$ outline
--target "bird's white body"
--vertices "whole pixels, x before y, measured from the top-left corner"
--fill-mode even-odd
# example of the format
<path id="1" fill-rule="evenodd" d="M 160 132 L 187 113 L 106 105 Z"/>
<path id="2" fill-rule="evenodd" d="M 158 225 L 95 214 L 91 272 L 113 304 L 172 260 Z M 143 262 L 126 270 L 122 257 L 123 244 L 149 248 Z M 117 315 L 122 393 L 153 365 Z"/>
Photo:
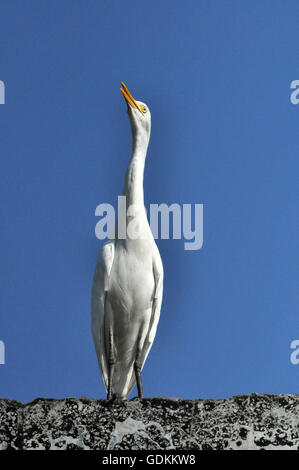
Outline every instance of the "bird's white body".
<path id="1" fill-rule="evenodd" d="M 150 133 L 150 112 L 146 117 L 138 115 L 139 111 L 128 106 L 128 112 L 132 126 L 133 138 L 133 151 L 126 175 L 123 193 L 126 198 L 126 206 L 130 208 L 126 215 L 125 232 L 127 236 L 123 239 L 117 238 L 118 230 L 116 226 L 114 240 L 108 240 L 104 245 L 99 256 L 94 276 L 92 292 L 92 331 L 96 352 L 106 390 L 110 388 L 113 396 L 122 399 L 126 399 L 134 386 L 136 379 L 134 366 L 138 363 L 141 371 L 154 339 L 161 308 L 163 289 L 163 265 L 147 219 L 143 196 L 143 177 L 145 160 Z"/>

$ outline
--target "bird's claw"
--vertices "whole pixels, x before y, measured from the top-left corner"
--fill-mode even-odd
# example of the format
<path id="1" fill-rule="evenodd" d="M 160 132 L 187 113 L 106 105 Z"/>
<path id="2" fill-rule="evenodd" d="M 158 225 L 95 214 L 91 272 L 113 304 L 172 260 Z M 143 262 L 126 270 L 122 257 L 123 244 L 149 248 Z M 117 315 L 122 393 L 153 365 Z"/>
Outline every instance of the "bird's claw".
<path id="1" fill-rule="evenodd" d="M 121 399 L 115 395 L 113 395 L 111 399 L 110 398 L 109 400 L 107 396 L 107 401 L 109 404 L 110 405 L 120 405 L 126 407 L 126 401 L 125 401 Z"/>

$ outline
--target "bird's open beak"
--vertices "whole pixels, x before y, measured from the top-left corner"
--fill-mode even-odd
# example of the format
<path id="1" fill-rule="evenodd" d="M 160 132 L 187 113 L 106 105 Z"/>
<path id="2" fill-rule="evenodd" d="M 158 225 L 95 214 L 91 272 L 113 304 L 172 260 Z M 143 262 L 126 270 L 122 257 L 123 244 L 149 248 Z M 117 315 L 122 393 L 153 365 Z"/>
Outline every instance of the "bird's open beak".
<path id="1" fill-rule="evenodd" d="M 128 105 L 132 107 L 133 108 L 137 109 L 142 113 L 141 109 L 139 105 L 135 100 L 124 83 L 122 81 L 121 84 L 122 88 L 120 90 L 122 93 Z"/>

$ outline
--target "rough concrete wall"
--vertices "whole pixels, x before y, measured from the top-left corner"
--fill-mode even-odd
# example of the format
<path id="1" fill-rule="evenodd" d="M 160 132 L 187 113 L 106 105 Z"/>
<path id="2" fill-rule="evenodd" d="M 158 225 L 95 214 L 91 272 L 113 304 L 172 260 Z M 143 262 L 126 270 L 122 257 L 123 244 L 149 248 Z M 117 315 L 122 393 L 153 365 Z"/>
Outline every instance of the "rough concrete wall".
<path id="1" fill-rule="evenodd" d="M 186 400 L 162 398 L 155 398 L 110 404 L 103 400 L 69 398 L 60 400 L 39 398 L 28 404 L 0 398 L 0 449 L 145 449 L 299 449 L 299 395 L 265 395 L 253 394 L 218 400 Z"/>

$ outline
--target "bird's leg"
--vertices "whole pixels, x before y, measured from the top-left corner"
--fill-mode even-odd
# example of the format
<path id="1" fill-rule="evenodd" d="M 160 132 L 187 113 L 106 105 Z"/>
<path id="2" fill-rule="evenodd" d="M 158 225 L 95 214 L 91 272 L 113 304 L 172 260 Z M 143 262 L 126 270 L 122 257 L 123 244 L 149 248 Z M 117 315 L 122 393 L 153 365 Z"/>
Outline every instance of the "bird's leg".
<path id="1" fill-rule="evenodd" d="M 136 380 L 138 392 L 138 395 L 139 399 L 143 398 L 143 392 L 142 385 L 141 372 L 140 355 L 141 351 L 139 347 L 137 350 L 136 358 L 134 363 L 134 367 Z"/>
<path id="2" fill-rule="evenodd" d="M 112 398 L 112 382 L 114 369 L 115 361 L 114 352 L 113 335 L 112 328 L 110 328 L 109 333 L 109 357 L 108 361 L 109 367 L 108 386 L 107 400 L 111 400 Z"/>

